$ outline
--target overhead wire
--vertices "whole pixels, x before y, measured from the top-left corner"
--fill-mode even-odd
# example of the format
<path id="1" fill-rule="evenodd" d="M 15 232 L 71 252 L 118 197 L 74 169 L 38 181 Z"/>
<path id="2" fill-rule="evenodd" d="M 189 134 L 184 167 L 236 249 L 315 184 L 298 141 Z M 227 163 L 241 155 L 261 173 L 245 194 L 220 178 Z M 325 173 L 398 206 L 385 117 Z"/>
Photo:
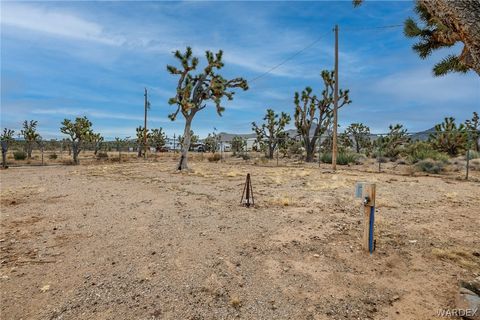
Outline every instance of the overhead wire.
<path id="1" fill-rule="evenodd" d="M 248 83 L 252 83 L 266 76 L 286 63 L 291 60 L 292 60 L 308 49 L 312 47 L 323 39 L 326 34 L 331 31 L 325 32 L 318 38 L 290 56 L 278 63 L 259 75 L 249 80 L 248 79 Z M 389 25 L 370 27 L 359 28 L 355 27 L 349 27 L 341 28 L 342 31 L 361 31 L 370 30 L 389 29 L 394 28 L 403 27 L 403 24 L 392 24 L 394 25 Z"/>

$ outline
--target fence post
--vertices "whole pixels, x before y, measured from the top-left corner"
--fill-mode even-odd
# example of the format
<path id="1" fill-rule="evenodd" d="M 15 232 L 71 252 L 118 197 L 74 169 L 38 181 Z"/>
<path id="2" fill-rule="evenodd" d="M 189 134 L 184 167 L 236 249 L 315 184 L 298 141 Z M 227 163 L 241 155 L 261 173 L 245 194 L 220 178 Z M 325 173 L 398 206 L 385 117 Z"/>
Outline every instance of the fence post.
<path id="1" fill-rule="evenodd" d="M 321 134 L 318 138 L 318 153 L 319 161 L 318 159 L 319 167 L 321 167 Z"/>
<path id="2" fill-rule="evenodd" d="M 276 153 L 276 165 L 278 168 L 279 162 L 279 143 L 277 138 Z"/>

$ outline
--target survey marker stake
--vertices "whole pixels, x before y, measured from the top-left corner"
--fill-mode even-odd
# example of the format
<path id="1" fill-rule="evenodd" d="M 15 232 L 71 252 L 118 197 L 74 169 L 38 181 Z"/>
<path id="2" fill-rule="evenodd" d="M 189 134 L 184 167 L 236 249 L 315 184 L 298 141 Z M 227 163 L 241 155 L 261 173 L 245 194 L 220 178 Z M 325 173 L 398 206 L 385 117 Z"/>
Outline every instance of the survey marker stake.
<path id="1" fill-rule="evenodd" d="M 246 177 L 246 181 L 244 186 L 241 200 L 240 204 L 247 207 L 254 206 L 254 199 L 252 186 L 251 181 L 250 174 L 248 173 Z"/>

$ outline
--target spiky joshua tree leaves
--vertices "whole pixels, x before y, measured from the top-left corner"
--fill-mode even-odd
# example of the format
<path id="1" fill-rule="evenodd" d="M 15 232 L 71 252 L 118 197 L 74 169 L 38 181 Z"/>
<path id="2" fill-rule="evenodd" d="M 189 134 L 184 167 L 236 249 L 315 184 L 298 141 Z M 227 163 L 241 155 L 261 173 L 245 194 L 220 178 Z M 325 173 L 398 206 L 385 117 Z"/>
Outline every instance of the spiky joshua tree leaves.
<path id="1" fill-rule="evenodd" d="M 62 122 L 62 126 L 60 129 L 61 132 L 70 136 L 71 143 L 72 147 L 72 151 L 73 159 L 74 164 L 79 164 L 78 156 L 83 147 L 83 143 L 90 140 L 89 139 L 93 133 L 92 130 L 92 123 L 85 117 L 77 117 L 73 123 L 70 119 L 66 119 Z"/>
<path id="2" fill-rule="evenodd" d="M 98 155 L 97 154 L 101 147 L 103 142 L 104 142 L 104 137 L 99 133 L 95 133 L 91 132 L 88 141 L 93 144 L 94 148 L 94 155 Z"/>
<path id="3" fill-rule="evenodd" d="M 459 154 L 459 152 L 466 149 L 467 145 L 467 132 L 463 123 L 457 126 L 453 117 L 449 117 L 444 119 L 443 123 L 435 125 L 435 133 L 431 134 L 429 138 L 432 145 L 437 151 L 445 152 L 451 156 L 455 156 Z"/>
<path id="4" fill-rule="evenodd" d="M 13 140 L 14 130 L 4 128 L 3 132 L 0 136 L 1 145 L 2 153 L 2 167 L 4 168 L 8 168 L 6 160 L 7 153 L 8 151 L 9 145 Z"/>
<path id="5" fill-rule="evenodd" d="M 34 143 L 39 143 L 40 139 L 41 141 L 41 137 L 37 132 L 37 126 L 38 122 L 33 120 L 28 121 L 26 119 L 23 123 L 23 128 L 21 131 L 21 136 L 22 134 L 26 144 L 25 145 L 25 150 L 27 154 L 27 159 L 31 159 L 32 152 Z"/>
<path id="6" fill-rule="evenodd" d="M 411 140 L 408 134 L 406 129 L 400 123 L 395 125 L 389 125 L 389 133 L 385 136 L 380 137 L 375 141 L 375 145 L 379 154 L 393 159 L 397 157 L 401 152 L 403 147 Z"/>
<path id="7" fill-rule="evenodd" d="M 275 114 L 274 109 L 267 109 L 266 116 L 262 119 L 265 121 L 260 127 L 254 122 L 252 122 L 252 130 L 257 134 L 257 140 L 261 147 L 266 147 L 267 153 L 267 157 L 272 160 L 275 148 L 281 139 L 285 139 L 286 135 L 284 131 L 286 125 L 290 122 L 291 118 L 287 113 L 281 112 L 281 114 Z"/>
<path id="8" fill-rule="evenodd" d="M 142 152 L 146 152 L 146 147 L 144 146 L 144 142 L 149 140 L 150 135 L 149 130 L 141 126 L 140 126 L 136 128 L 136 140 L 138 152 L 138 157 L 141 157 L 145 154 Z"/>
<path id="9" fill-rule="evenodd" d="M 352 123 L 345 131 L 345 133 L 352 137 L 354 141 L 355 149 L 358 154 L 361 150 L 369 147 L 371 143 L 370 142 L 370 130 L 368 126 L 366 126 L 362 123 Z"/>
<path id="10" fill-rule="evenodd" d="M 479 115 L 477 112 L 473 112 L 473 116 L 472 119 L 468 120 L 465 121 L 465 124 L 468 136 L 470 142 L 472 142 L 472 145 L 475 151 L 480 151 L 480 126 Z"/>
<path id="11" fill-rule="evenodd" d="M 157 151 L 161 151 L 164 147 L 166 143 L 166 139 L 167 139 L 166 135 L 162 128 L 156 128 L 152 130 L 150 134 L 150 145 L 155 147 L 156 152 Z"/>
<path id="12" fill-rule="evenodd" d="M 294 115 L 295 121 L 295 126 L 304 143 L 306 151 L 306 161 L 311 163 L 314 159 L 315 147 L 318 139 L 329 127 L 333 119 L 334 93 L 334 71 L 323 70 L 321 74 L 325 86 L 320 98 L 313 94 L 311 88 L 309 87 L 302 91 L 301 95 L 297 92 L 295 92 L 294 102 L 295 106 L 295 111 Z M 338 99 L 338 109 L 352 102 L 349 97 L 349 90 L 344 90 L 340 89 Z"/>
<path id="13" fill-rule="evenodd" d="M 480 22 L 480 1 L 476 0 L 417 0 L 415 9 L 422 23 L 420 27 L 411 17 L 405 21 L 404 32 L 407 37 L 418 38 L 421 40 L 412 47 L 422 58 L 429 56 L 432 51 L 442 48 L 449 47 L 461 42 L 464 46 L 460 55 L 450 55 L 445 58 L 434 66 L 433 73 L 437 76 L 444 75 L 450 72 L 465 72 L 469 70 L 474 70 L 480 76 Z M 359 6 L 364 1 L 360 0 L 352 0 L 355 7 Z"/>
<path id="14" fill-rule="evenodd" d="M 405 21 L 404 28 L 404 33 L 407 37 L 414 38 L 418 38 L 419 42 L 413 45 L 413 50 L 423 59 L 427 58 L 434 50 L 446 47 L 451 47 L 461 40 L 458 34 L 442 23 L 439 19 L 434 17 L 423 4 L 417 3 L 415 9 L 422 23 L 420 26 L 414 19 L 409 18 Z M 449 55 L 434 66 L 433 71 L 434 75 L 439 76 L 444 75 L 450 72 L 467 72 L 469 68 L 461 56 Z"/>
<path id="15" fill-rule="evenodd" d="M 182 170 L 188 169 L 187 161 L 188 151 L 190 147 L 191 139 L 190 133 L 192 121 L 196 113 L 204 109 L 210 101 L 214 103 L 218 114 L 221 115 L 225 109 L 222 103 L 222 99 L 226 97 L 228 100 L 232 100 L 235 92 L 231 89 L 238 88 L 245 90 L 248 89 L 247 81 L 242 78 L 235 78 L 228 81 L 216 72 L 225 66 L 222 60 L 223 51 L 221 50 L 215 54 L 210 51 L 206 51 L 206 56 L 207 64 L 199 74 L 193 74 L 197 68 L 199 63 L 199 59 L 193 56 L 191 48 L 187 47 L 184 53 L 177 50 L 174 55 L 181 65 L 180 69 L 174 66 L 168 65 L 167 70 L 173 75 L 178 76 L 178 80 L 175 97 L 169 98 L 169 104 L 177 106 L 177 110 L 168 117 L 173 121 L 180 112 L 185 118 L 184 138 L 181 151 L 181 157 L 177 169 Z"/>

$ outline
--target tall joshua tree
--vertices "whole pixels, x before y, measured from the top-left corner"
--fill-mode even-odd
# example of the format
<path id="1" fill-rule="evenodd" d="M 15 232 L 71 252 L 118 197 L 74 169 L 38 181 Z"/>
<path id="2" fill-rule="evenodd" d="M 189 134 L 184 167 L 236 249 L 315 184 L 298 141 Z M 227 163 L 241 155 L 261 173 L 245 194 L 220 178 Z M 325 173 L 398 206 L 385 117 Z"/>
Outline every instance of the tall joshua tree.
<path id="1" fill-rule="evenodd" d="M 36 130 L 38 122 L 33 120 L 27 121 L 26 119 L 23 123 L 23 130 L 22 128 L 21 133 L 23 136 L 26 144 L 25 146 L 25 150 L 27 154 L 27 159 L 31 159 L 33 145 L 41 140 L 41 136 L 38 134 Z"/>
<path id="2" fill-rule="evenodd" d="M 215 104 L 217 112 L 220 116 L 225 109 L 222 105 L 222 100 L 225 96 L 228 100 L 232 100 L 235 92 L 231 89 L 235 88 L 248 89 L 247 81 L 242 78 L 235 78 L 228 81 L 216 72 L 224 66 L 222 59 L 223 51 L 221 50 L 214 54 L 210 51 L 206 51 L 207 66 L 198 74 L 192 74 L 197 68 L 199 62 L 198 58 L 193 56 L 191 48 L 187 47 L 184 53 L 177 50 L 174 55 L 179 61 L 181 65 L 180 69 L 174 66 L 168 65 L 167 69 L 170 73 L 179 77 L 178 80 L 175 97 L 169 98 L 169 104 L 177 106 L 177 110 L 168 117 L 173 121 L 180 112 L 185 118 L 184 138 L 181 151 L 181 157 L 177 169 L 182 170 L 188 169 L 187 161 L 188 151 L 190 147 L 191 138 L 190 133 L 192 121 L 196 113 L 206 108 L 208 102 L 211 101 Z"/>
<path id="3" fill-rule="evenodd" d="M 62 122 L 62 126 L 60 129 L 61 132 L 70 136 L 72 148 L 72 152 L 74 164 L 79 164 L 78 156 L 83 147 L 83 142 L 88 141 L 92 133 L 92 123 L 85 117 L 77 117 L 73 123 L 70 119 L 66 119 Z"/>
<path id="4" fill-rule="evenodd" d="M 301 95 L 295 91 L 294 104 L 295 102 L 295 111 L 294 115 L 295 121 L 295 125 L 299 134 L 302 138 L 307 153 L 306 158 L 306 162 L 312 162 L 314 156 L 316 143 L 319 136 L 323 134 L 331 124 L 333 117 L 334 91 L 334 72 L 325 70 L 321 74 L 325 87 L 322 93 L 320 100 L 317 96 L 312 94 L 312 89 L 309 87 L 302 91 Z M 338 108 L 351 103 L 349 96 L 349 90 L 344 90 L 340 89 L 338 99 Z M 313 129 L 313 136 L 311 134 Z"/>
<path id="5" fill-rule="evenodd" d="M 274 110 L 271 109 L 267 109 L 267 112 L 264 118 L 265 122 L 260 127 L 254 122 L 252 122 L 252 130 L 256 132 L 258 144 L 267 146 L 267 154 L 268 158 L 273 159 L 274 151 L 278 144 L 280 139 L 285 139 L 286 137 L 284 130 L 286 125 L 290 122 L 291 118 L 287 113 L 281 112 L 281 114 L 275 114 Z"/>

